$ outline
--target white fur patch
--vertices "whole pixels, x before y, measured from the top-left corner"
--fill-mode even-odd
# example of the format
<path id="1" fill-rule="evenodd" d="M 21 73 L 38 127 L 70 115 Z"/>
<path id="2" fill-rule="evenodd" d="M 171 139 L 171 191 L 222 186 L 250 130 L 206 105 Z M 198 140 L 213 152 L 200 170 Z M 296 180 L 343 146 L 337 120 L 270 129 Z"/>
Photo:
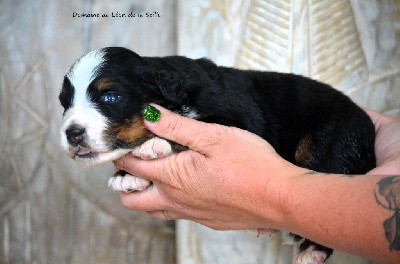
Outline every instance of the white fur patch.
<path id="1" fill-rule="evenodd" d="M 70 71 L 66 75 L 74 86 L 76 90 L 77 89 L 86 93 L 86 89 L 92 80 L 96 77 L 95 73 L 98 68 L 104 61 L 104 52 L 100 49 L 89 52 L 85 55 L 75 62 Z"/>
<path id="2" fill-rule="evenodd" d="M 194 119 L 198 119 L 200 116 L 196 111 L 195 109 L 188 107 L 190 106 L 183 105 L 179 111 L 177 111 L 175 112 L 183 116 Z"/>
<path id="3" fill-rule="evenodd" d="M 145 142 L 141 145 L 135 148 L 132 152 L 133 155 L 147 160 L 154 159 L 167 156 L 172 153 L 172 149 L 170 143 L 167 141 L 163 139 L 156 137 L 153 138 Z"/>
<path id="4" fill-rule="evenodd" d="M 150 181 L 140 178 L 127 174 L 124 176 L 115 176 L 110 178 L 108 182 L 108 186 L 114 190 L 129 193 L 135 191 L 142 191 L 148 187 L 151 183 Z"/>
<path id="5" fill-rule="evenodd" d="M 159 158 L 170 155 L 172 153 L 172 149 L 170 143 L 162 138 L 154 137 L 141 145 L 132 150 L 132 154 L 137 157 L 144 159 L 154 159 Z M 110 178 L 108 182 L 108 186 L 117 191 L 121 191 L 129 193 L 135 191 L 141 191 L 147 188 L 151 184 L 149 181 L 127 174 L 124 176 L 114 176 Z"/>
<path id="6" fill-rule="evenodd" d="M 279 232 L 279 230 L 270 228 L 258 228 L 257 231 L 257 237 L 262 237 L 267 236 L 271 237 L 275 235 Z"/>
<path id="7" fill-rule="evenodd" d="M 305 251 L 298 253 L 298 255 L 296 257 L 295 264 L 323 264 L 325 261 L 327 257 L 325 253 L 324 252 L 315 250 L 314 246 L 310 246 L 310 247 L 305 250 Z"/>

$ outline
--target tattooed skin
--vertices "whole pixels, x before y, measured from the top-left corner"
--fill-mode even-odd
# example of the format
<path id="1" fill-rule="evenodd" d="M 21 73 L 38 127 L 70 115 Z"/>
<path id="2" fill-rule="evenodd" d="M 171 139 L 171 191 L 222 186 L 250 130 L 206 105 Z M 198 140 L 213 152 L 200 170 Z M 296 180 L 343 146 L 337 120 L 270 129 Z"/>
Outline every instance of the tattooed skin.
<path id="1" fill-rule="evenodd" d="M 396 250 L 396 251 L 400 250 L 400 176 L 391 176 L 393 177 L 388 177 L 381 180 L 378 183 L 375 190 L 375 199 L 379 205 L 386 209 L 394 212 L 394 215 L 390 218 L 384 221 L 384 228 L 386 237 L 389 242 L 390 248 L 391 251 Z"/>

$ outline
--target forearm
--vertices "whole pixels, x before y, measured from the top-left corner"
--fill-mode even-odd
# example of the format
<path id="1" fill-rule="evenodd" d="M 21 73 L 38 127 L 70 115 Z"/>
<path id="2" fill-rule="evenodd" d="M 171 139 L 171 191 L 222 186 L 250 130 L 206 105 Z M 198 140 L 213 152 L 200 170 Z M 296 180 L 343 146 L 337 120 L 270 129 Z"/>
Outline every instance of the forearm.
<path id="1" fill-rule="evenodd" d="M 283 205 L 286 218 L 281 224 L 283 229 L 310 239 L 324 245 L 340 250 L 364 256 L 387 263 L 392 262 L 400 263 L 400 251 L 393 249 L 384 232 L 396 233 L 396 226 L 384 227 L 384 222 L 393 217 L 395 213 L 394 208 L 388 210 L 380 203 L 376 193 L 380 182 L 385 176 L 377 176 L 367 175 L 350 177 L 345 175 L 338 175 L 318 173 L 303 170 L 299 170 L 302 175 L 291 179 L 284 193 Z M 386 197 L 381 197 L 383 201 Z"/>

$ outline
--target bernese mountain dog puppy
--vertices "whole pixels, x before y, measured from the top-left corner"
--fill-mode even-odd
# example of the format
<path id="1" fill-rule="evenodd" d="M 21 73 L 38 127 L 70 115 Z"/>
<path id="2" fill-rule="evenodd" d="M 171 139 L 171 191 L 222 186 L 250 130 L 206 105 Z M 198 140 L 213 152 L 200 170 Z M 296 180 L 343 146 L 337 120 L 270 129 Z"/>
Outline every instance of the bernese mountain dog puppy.
<path id="1" fill-rule="evenodd" d="M 299 166 L 320 172 L 354 175 L 364 174 L 375 167 L 374 143 L 375 137 L 374 125 L 364 111 L 343 94 L 327 85 L 308 78 L 292 74 L 243 70 L 218 66 L 206 59 L 195 60 L 180 56 L 160 57 L 142 57 L 130 50 L 119 47 L 107 47 L 90 52 L 77 60 L 65 76 L 59 99 L 64 109 L 63 119 L 61 127 L 61 143 L 66 152 L 75 160 L 88 164 L 99 164 L 116 159 L 130 152 L 134 155 L 146 159 L 151 159 L 168 155 L 174 152 L 184 151 L 184 147 L 154 136 L 145 128 L 142 116 L 145 107 L 150 103 L 155 103 L 185 116 L 206 122 L 238 127 L 254 133 L 268 141 L 283 158 Z M 301 243 L 296 263 L 323 263 L 331 254 L 333 250 L 305 239 Z M 117 191 L 142 191 L 152 183 L 123 172 L 117 172 L 109 181 L 109 185 Z M 298 240 L 303 238 L 293 236 Z"/>

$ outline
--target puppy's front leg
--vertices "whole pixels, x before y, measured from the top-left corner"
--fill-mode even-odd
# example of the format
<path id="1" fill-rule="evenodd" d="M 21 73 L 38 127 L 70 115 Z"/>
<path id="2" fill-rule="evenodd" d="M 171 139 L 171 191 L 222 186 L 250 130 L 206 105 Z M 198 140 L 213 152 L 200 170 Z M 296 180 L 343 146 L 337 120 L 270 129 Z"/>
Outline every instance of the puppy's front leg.
<path id="1" fill-rule="evenodd" d="M 148 140 L 141 145 L 137 147 L 132 150 L 132 154 L 137 157 L 148 160 L 164 157 L 170 155 L 173 151 L 170 143 L 166 140 L 156 137 Z M 117 191 L 122 191 L 128 193 L 135 191 L 141 191 L 147 188 L 151 183 L 150 181 L 131 175 L 124 171 L 118 171 L 108 182 L 108 186 Z"/>
<path id="2" fill-rule="evenodd" d="M 171 145 L 167 140 L 156 137 L 153 138 L 149 140 L 148 140 L 141 145 L 133 149 L 132 153 L 133 155 L 142 159 L 149 160 L 164 157 L 170 155 L 173 151 L 172 152 L 172 147 Z"/>

